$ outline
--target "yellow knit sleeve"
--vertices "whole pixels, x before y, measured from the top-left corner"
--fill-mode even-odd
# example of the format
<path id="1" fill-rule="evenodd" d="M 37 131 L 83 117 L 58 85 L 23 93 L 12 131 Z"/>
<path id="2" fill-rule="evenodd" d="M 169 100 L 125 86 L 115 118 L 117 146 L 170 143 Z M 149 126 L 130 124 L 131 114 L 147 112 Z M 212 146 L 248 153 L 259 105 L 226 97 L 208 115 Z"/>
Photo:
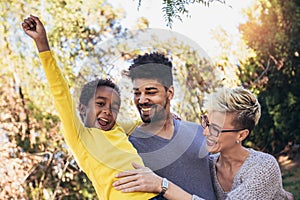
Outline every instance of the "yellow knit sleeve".
<path id="1" fill-rule="evenodd" d="M 142 121 L 139 119 L 135 119 L 129 120 L 119 119 L 121 120 L 117 120 L 117 122 L 118 126 L 119 126 L 123 129 L 127 136 L 129 136 L 135 129 L 136 128 L 142 124 Z"/>

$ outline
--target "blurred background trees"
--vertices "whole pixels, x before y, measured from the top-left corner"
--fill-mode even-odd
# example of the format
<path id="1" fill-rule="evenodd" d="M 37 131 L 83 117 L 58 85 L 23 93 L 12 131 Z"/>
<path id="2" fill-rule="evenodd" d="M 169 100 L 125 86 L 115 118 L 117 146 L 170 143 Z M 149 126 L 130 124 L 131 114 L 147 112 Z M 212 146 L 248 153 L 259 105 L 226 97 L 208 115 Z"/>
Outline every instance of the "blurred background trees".
<path id="1" fill-rule="evenodd" d="M 300 133 L 299 135 L 300 125 L 299 121 L 300 105 L 300 59 L 299 55 L 300 47 L 300 17 L 300 6 L 299 1 L 288 1 L 271 0 L 267 1 L 260 1 L 255 4 L 253 8 L 246 11 L 249 21 L 240 25 L 240 30 L 247 45 L 255 52 L 255 56 L 250 58 L 245 62 L 241 64 L 239 76 L 243 85 L 250 88 L 256 92 L 262 105 L 263 111 L 260 123 L 249 139 L 256 146 L 273 154 L 277 154 L 283 150 L 286 145 L 290 143 L 293 146 L 298 145 L 300 141 Z"/>
<path id="2" fill-rule="evenodd" d="M 220 43 L 221 55 L 211 60 L 197 44 L 184 36 L 167 30 L 149 29 L 147 19 L 139 19 L 138 30 L 130 31 L 119 22 L 125 15 L 124 11 L 114 8 L 105 1 L 84 1 L 67 0 L 47 1 L 25 0 L 17 1 L 11 0 L 6 2 L 0 1 L 0 53 L 1 57 L 0 78 L 0 153 L 1 178 L 0 185 L 0 199 L 94 199 L 96 195 L 88 179 L 78 168 L 61 136 L 59 119 L 56 114 L 34 43 L 22 32 L 21 23 L 30 13 L 39 16 L 45 25 L 49 36 L 49 41 L 58 63 L 69 82 L 71 90 L 76 97 L 83 83 L 97 77 L 111 77 L 121 86 L 123 102 L 119 118 L 126 116 L 137 117 L 131 98 L 131 86 L 124 74 L 132 58 L 139 54 L 150 51 L 159 51 L 172 58 L 174 65 L 175 86 L 176 94 L 171 109 L 183 119 L 199 122 L 204 96 L 216 87 L 224 85 L 243 85 L 257 94 L 262 106 L 263 113 L 259 124 L 245 143 L 252 147 L 278 156 L 283 153 L 294 159 L 298 151 L 300 126 L 299 119 L 299 86 L 300 82 L 299 61 L 299 28 L 300 6 L 298 1 L 259 0 L 250 8 L 245 11 L 248 21 L 240 25 L 242 39 L 239 44 L 233 44 L 230 36 L 222 29 L 215 31 L 215 37 Z M 165 4 L 170 1 L 163 1 L 162 7 L 168 7 L 170 15 L 174 17 L 187 14 L 183 9 L 186 1 L 173 1 L 173 4 Z M 171 6 L 181 5 L 182 10 L 172 13 Z M 166 17 L 167 23 L 172 23 L 173 18 Z M 236 56 L 235 62 L 231 60 L 231 56 Z M 237 46 L 234 52 L 230 46 Z M 194 1 L 206 5 L 204 1 Z"/>

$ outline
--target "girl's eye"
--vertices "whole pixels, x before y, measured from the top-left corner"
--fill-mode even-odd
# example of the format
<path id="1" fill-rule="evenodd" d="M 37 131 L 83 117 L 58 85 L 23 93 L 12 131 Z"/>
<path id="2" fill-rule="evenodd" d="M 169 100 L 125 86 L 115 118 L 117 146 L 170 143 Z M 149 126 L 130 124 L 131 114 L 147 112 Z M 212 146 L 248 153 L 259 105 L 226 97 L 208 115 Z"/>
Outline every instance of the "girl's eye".
<path id="1" fill-rule="evenodd" d="M 112 111 L 114 112 L 118 112 L 119 110 L 120 109 L 116 107 L 112 107 Z"/>
<path id="2" fill-rule="evenodd" d="M 96 104 L 99 106 L 103 106 L 106 105 L 102 102 L 97 102 Z"/>

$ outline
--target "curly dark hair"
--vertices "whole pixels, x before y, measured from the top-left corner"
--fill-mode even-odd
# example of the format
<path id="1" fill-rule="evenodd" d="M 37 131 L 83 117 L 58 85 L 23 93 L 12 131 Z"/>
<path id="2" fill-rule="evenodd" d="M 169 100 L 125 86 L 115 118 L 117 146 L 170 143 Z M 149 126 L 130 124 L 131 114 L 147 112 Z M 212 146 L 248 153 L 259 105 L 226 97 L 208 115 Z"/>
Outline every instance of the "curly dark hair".
<path id="1" fill-rule="evenodd" d="M 162 54 L 157 52 L 156 52 L 148 54 L 148 53 L 139 56 L 133 60 L 133 64 L 129 67 L 129 72 L 128 76 L 133 80 L 140 78 L 152 79 L 156 80 L 162 84 L 167 88 L 174 84 L 173 83 L 172 66 L 172 62 Z"/>
<path id="2" fill-rule="evenodd" d="M 113 88 L 117 93 L 119 96 L 120 98 L 120 90 L 118 86 L 109 79 L 96 79 L 87 83 L 82 87 L 81 92 L 79 99 L 79 103 L 80 103 L 86 106 L 88 105 L 88 103 L 90 100 L 94 95 L 97 88 L 101 86 L 105 86 Z"/>

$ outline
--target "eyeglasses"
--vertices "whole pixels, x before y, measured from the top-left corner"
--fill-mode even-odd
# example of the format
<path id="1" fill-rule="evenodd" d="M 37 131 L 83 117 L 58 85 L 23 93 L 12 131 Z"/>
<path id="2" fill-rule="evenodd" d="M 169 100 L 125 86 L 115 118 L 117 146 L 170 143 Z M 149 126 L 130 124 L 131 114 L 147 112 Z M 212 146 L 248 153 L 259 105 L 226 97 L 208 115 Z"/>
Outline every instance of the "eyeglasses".
<path id="1" fill-rule="evenodd" d="M 201 115 L 201 126 L 205 129 L 207 126 L 209 130 L 209 133 L 213 136 L 217 137 L 221 134 L 219 133 L 230 132 L 238 132 L 245 129 L 246 128 L 240 129 L 235 129 L 225 130 L 221 130 L 217 125 L 211 124 L 209 123 L 207 115 Z"/>

